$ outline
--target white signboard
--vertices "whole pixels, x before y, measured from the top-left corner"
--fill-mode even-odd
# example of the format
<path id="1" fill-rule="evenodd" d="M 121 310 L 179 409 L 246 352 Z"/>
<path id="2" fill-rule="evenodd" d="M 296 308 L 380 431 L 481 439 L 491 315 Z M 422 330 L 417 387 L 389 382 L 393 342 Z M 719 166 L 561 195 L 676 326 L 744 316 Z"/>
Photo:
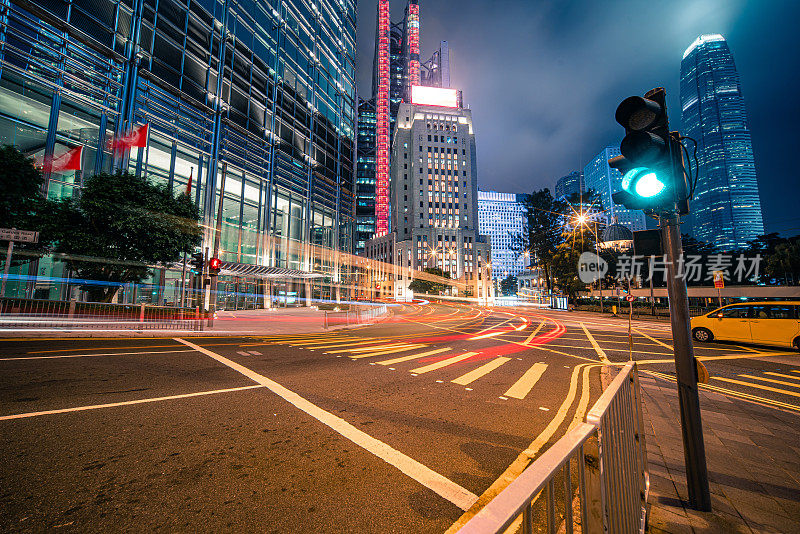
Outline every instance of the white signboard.
<path id="1" fill-rule="evenodd" d="M 29 231 L 14 229 L 0 228 L 0 240 L 33 243 L 37 243 L 38 241 L 39 233 L 35 231 Z"/>

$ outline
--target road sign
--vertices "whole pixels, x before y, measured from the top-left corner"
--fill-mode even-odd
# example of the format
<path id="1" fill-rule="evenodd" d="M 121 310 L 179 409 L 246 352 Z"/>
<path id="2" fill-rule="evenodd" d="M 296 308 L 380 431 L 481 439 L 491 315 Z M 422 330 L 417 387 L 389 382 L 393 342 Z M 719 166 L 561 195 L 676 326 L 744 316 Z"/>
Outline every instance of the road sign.
<path id="1" fill-rule="evenodd" d="M 38 241 L 39 233 L 35 231 L 29 231 L 5 228 L 0 228 L 0 240 L 33 243 L 37 243 Z"/>
<path id="2" fill-rule="evenodd" d="M 632 295 L 628 295 L 625 297 L 627 302 L 633 302 L 635 299 L 636 298 Z"/>
<path id="3" fill-rule="evenodd" d="M 724 276 L 722 271 L 713 271 L 713 275 L 714 287 L 718 289 L 720 289 L 724 288 Z"/>

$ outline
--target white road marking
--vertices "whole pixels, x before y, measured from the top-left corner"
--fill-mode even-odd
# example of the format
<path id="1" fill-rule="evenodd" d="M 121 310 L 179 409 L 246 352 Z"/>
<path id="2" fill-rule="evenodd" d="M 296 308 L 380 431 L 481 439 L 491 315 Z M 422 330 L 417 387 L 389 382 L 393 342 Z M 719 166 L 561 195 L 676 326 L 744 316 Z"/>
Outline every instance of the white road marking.
<path id="1" fill-rule="evenodd" d="M 497 357 L 491 361 L 457 378 L 451 381 L 454 383 L 465 386 L 491 372 L 512 359 L 505 357 Z"/>
<path id="2" fill-rule="evenodd" d="M 425 373 L 443 368 L 444 367 L 454 364 L 469 358 L 477 354 L 476 352 L 468 352 L 463 354 L 445 359 L 425 366 L 414 369 L 411 372 L 419 374 Z"/>
<path id="3" fill-rule="evenodd" d="M 524 399 L 544 373 L 548 366 L 547 364 L 540 363 L 536 363 L 524 373 L 522 377 L 515 382 L 504 395 L 520 399 Z"/>
<path id="4" fill-rule="evenodd" d="M 237 351 L 237 355 L 238 354 L 242 356 L 249 356 L 250 354 L 246 351 Z"/>
<path id="5" fill-rule="evenodd" d="M 254 355 L 262 355 L 262 353 L 258 351 L 249 351 L 249 354 Z"/>
<path id="6" fill-rule="evenodd" d="M 423 357 L 440 353 L 452 350 L 448 347 L 445 348 L 437 349 L 416 354 L 392 359 L 378 362 L 376 362 L 380 365 L 391 365 L 402 362 L 409 361 Z M 416 377 L 416 374 L 412 375 Z"/>
<path id="7" fill-rule="evenodd" d="M 214 352 L 179 338 L 174 339 L 200 352 L 237 371 L 276 394 L 296 407 L 399 470 L 463 510 L 467 510 L 477 499 L 476 495 L 417 461 L 355 427 L 341 418 L 326 411 L 276 382 Z"/>
<path id="8" fill-rule="evenodd" d="M 0 358 L 0 361 L 33 360 L 46 359 L 77 358 L 84 357 L 107 356 L 130 355 L 155 354 L 168 353 L 175 353 L 196 352 L 190 349 L 188 350 L 182 349 L 180 350 L 157 351 L 135 352 L 88 354 L 75 354 L 69 355 L 47 356 L 23 357 L 18 357 Z"/>
<path id="9" fill-rule="evenodd" d="M 0 420 L 6 420 L 26 418 L 44 415 L 56 414 L 98 409 L 145 403 L 155 402 L 193 397 L 232 392 L 265 387 L 262 385 L 254 385 L 252 386 L 247 386 L 185 394 L 161 397 L 119 402 L 59 409 L 0 416 Z"/>

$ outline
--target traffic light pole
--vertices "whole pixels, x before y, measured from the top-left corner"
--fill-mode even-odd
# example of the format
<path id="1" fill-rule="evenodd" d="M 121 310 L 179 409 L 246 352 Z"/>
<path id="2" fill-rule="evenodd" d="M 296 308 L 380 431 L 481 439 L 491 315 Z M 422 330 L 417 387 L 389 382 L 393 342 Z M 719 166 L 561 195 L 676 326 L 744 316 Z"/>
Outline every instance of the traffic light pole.
<path id="1" fill-rule="evenodd" d="M 662 241 L 667 260 L 668 275 L 667 279 L 669 302 L 680 410 L 681 423 L 689 501 L 692 508 L 702 511 L 711 511 L 711 504 L 698 390 L 697 368 L 694 356 L 691 335 L 687 288 L 682 273 L 682 262 L 678 262 L 682 252 L 680 225 L 680 216 L 676 214 L 661 216 L 660 225 L 662 233 Z"/>

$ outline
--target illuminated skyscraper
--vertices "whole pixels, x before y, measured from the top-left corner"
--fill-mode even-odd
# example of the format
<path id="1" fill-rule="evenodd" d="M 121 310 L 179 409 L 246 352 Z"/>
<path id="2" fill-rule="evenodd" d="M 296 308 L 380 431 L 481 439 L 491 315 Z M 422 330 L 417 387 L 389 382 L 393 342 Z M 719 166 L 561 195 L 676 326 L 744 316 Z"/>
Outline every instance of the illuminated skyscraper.
<path id="1" fill-rule="evenodd" d="M 681 68 L 680 97 L 682 112 L 682 133 L 695 139 L 698 143 L 699 177 L 697 187 L 691 207 L 690 225 L 694 238 L 711 243 L 724 251 L 744 247 L 747 242 L 764 233 L 763 222 L 750 133 L 739 78 L 732 55 L 723 36 L 712 34 L 699 36 L 684 53 Z"/>
<path id="2" fill-rule="evenodd" d="M 638 231 L 647 229 L 646 217 L 641 210 L 630 210 L 612 201 L 612 194 L 621 190 L 622 174 L 608 165 L 608 159 L 621 155 L 619 146 L 607 146 L 584 167 L 583 174 L 586 191 L 592 190 L 599 195 L 605 214 L 605 218 L 608 223 L 616 222 L 626 227 L 632 231 Z"/>
<path id="3" fill-rule="evenodd" d="M 563 198 L 567 198 L 575 194 L 581 194 L 586 192 L 583 171 L 574 171 L 569 174 L 564 176 L 558 180 L 555 186 L 554 195 L 555 199 Z"/>
<path id="4" fill-rule="evenodd" d="M 375 212 L 376 222 L 375 232 L 377 236 L 385 235 L 389 230 L 389 184 L 390 150 L 398 106 L 401 101 L 409 101 L 411 86 L 420 84 L 419 37 L 419 6 L 417 0 L 408 0 L 403 21 L 397 25 L 391 23 L 389 0 L 379 0 L 377 20 L 373 91 L 376 102 L 376 142 L 375 155 L 376 166 L 375 187 Z"/>

